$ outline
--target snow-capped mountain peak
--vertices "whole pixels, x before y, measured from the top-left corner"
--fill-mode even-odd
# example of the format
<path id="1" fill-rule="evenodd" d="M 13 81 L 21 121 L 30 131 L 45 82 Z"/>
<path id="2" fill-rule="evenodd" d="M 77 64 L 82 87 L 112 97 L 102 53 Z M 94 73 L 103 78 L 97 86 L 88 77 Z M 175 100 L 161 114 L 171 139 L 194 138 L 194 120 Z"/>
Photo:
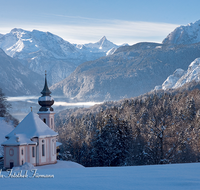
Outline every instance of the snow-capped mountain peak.
<path id="1" fill-rule="evenodd" d="M 85 44 L 83 45 L 89 49 L 91 49 L 91 51 L 95 51 L 106 52 L 113 48 L 118 48 L 118 46 L 108 40 L 107 39 L 104 35 L 98 42 L 94 43 Z"/>
<path id="2" fill-rule="evenodd" d="M 169 88 L 175 89 L 180 87 L 187 83 L 192 82 L 194 80 L 198 82 L 200 81 L 200 58 L 196 58 L 189 66 L 187 70 L 188 71 L 181 70 L 183 69 L 178 69 L 171 75 L 166 79 L 162 85 L 163 86 L 156 86 L 154 90 L 155 90 L 164 89 L 162 90 L 171 89 Z"/>
<path id="3" fill-rule="evenodd" d="M 65 40 L 60 37 L 49 32 L 45 32 L 36 30 L 29 31 L 18 28 L 14 28 L 8 33 L 4 35 L 0 36 L 0 46 L 5 52 L 8 55 L 15 59 L 19 60 L 22 64 L 26 66 L 36 73 L 43 75 L 46 69 L 50 79 L 49 80 L 50 85 L 58 82 L 62 80 L 72 73 L 78 65 L 86 61 L 94 60 L 102 56 L 106 56 L 106 52 L 114 47 L 117 48 L 117 46 L 111 42 L 107 40 L 105 36 L 95 43 L 91 43 L 87 45 L 74 45 Z"/>
<path id="4" fill-rule="evenodd" d="M 197 21 L 193 23 L 189 23 L 188 25 L 184 26 L 177 27 L 174 31 L 169 34 L 163 41 L 164 44 L 191 44 L 200 42 L 200 20 Z"/>

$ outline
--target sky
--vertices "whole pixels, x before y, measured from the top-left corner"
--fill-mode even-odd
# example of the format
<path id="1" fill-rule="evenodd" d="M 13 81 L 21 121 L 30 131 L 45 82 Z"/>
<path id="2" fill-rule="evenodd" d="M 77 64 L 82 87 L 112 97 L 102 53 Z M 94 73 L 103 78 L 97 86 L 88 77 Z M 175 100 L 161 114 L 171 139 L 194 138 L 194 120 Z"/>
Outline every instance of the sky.
<path id="1" fill-rule="evenodd" d="M 200 0 L 118 0 L 40 0 L 0 0 L 0 34 L 4 34 L 9 33 L 12 28 L 20 28 L 31 31 L 34 29 L 44 31 L 48 31 L 59 36 L 72 43 L 82 44 L 92 42 L 97 42 L 102 37 L 106 35 L 107 39 L 118 45 L 125 43 L 131 45 L 140 42 L 157 42 L 161 43 L 164 38 L 177 27 L 181 25 L 187 25 L 188 23 L 192 23 L 200 19 L 200 13 L 199 9 L 200 5 Z"/>

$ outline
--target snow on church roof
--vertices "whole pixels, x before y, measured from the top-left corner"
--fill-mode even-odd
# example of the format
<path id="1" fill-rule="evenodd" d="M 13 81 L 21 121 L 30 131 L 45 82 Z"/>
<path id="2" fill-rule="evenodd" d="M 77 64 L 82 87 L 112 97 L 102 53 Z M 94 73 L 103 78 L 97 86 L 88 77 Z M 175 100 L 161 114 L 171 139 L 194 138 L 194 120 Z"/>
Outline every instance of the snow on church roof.
<path id="1" fill-rule="evenodd" d="M 35 137 L 48 137 L 57 136 L 58 134 L 51 129 L 40 119 L 38 115 L 32 112 L 30 112 L 20 123 L 14 130 L 7 135 L 6 134 L 6 138 L 10 138 L 14 136 L 16 134 L 24 134 L 26 138 L 31 139 Z"/>
<path id="2" fill-rule="evenodd" d="M 32 144 L 36 145 L 37 143 L 38 142 L 34 142 L 27 138 L 26 135 L 22 134 L 19 134 L 15 135 L 10 138 L 6 141 L 1 144 L 4 145 L 15 145 L 13 146 L 19 145 L 23 145 Z"/>

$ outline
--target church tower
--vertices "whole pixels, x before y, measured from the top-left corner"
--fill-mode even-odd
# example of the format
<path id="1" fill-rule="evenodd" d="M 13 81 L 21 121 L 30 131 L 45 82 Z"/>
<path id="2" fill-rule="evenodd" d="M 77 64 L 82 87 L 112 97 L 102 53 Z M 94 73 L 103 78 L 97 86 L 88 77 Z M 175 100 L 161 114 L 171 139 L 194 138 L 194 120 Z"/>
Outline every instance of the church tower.
<path id="1" fill-rule="evenodd" d="M 54 103 L 54 99 L 50 96 L 51 92 L 48 87 L 47 82 L 47 75 L 45 70 L 45 82 L 44 87 L 41 93 L 42 95 L 38 100 L 38 102 L 41 107 L 39 110 L 38 114 L 41 120 L 45 123 L 53 130 L 54 130 L 54 116 L 55 114 L 53 108 L 51 107 Z"/>

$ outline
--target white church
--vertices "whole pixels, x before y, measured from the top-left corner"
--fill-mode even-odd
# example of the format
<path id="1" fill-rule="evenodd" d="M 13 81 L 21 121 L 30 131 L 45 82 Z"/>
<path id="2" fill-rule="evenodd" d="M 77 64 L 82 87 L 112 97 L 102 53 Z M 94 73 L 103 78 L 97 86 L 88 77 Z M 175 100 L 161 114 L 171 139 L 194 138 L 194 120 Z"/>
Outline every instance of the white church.
<path id="1" fill-rule="evenodd" d="M 58 135 L 54 130 L 54 111 L 52 107 L 51 107 L 54 103 L 54 99 L 50 96 L 51 92 L 48 87 L 47 82 L 46 73 L 45 76 L 45 83 L 44 88 L 41 93 L 42 95 L 38 100 L 38 102 L 41 107 L 38 113 L 36 114 L 31 111 L 19 124 L 13 131 L 6 135 L 7 141 L 3 142 L 2 145 L 4 148 L 4 167 L 8 169 L 13 167 L 22 165 L 26 162 L 33 164 L 35 166 L 45 165 L 49 164 L 53 164 L 57 162 L 56 143 L 56 138 Z"/>

